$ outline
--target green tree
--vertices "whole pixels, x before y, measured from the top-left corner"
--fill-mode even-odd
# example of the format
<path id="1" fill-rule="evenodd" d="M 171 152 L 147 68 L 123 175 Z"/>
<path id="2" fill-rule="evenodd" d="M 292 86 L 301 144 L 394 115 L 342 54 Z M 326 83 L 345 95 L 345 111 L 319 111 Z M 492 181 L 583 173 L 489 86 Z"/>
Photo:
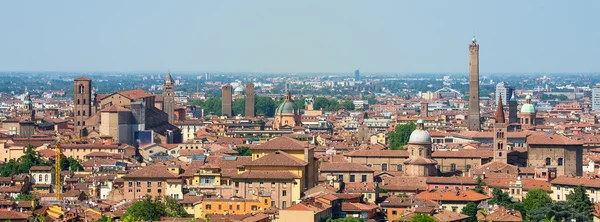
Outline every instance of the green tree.
<path id="1" fill-rule="evenodd" d="M 243 99 L 238 99 L 234 101 L 233 100 L 232 107 L 232 115 L 235 116 L 240 115 L 244 116 L 245 114 L 245 98 L 241 98 Z"/>
<path id="2" fill-rule="evenodd" d="M 485 192 L 483 186 L 485 186 L 485 182 L 483 182 L 481 176 L 478 175 L 476 180 L 477 184 L 473 190 L 474 191 L 481 194 L 485 194 Z"/>
<path id="3" fill-rule="evenodd" d="M 77 160 L 71 157 L 66 157 L 68 158 L 62 158 L 61 161 L 61 170 L 82 171 L 83 169 L 83 168 Z"/>
<path id="4" fill-rule="evenodd" d="M 477 216 L 478 210 L 477 205 L 473 202 L 468 202 L 466 206 L 461 210 L 461 214 L 463 214 L 469 216 L 468 222 L 477 222 Z"/>
<path id="5" fill-rule="evenodd" d="M 398 124 L 395 129 L 395 130 L 389 133 L 390 149 L 395 150 L 399 150 L 403 149 L 403 146 L 407 144 L 409 140 L 410 135 L 416 128 L 416 127 L 415 123 L 411 122 L 407 124 Z"/>
<path id="6" fill-rule="evenodd" d="M 169 196 L 165 196 L 163 202 L 164 206 L 167 216 L 171 217 L 175 217 L 179 218 L 187 216 L 187 212 L 184 210 L 183 206 L 178 203 L 177 199 L 175 199 Z"/>
<path id="7" fill-rule="evenodd" d="M 303 110 L 301 109 L 305 109 L 305 105 L 304 98 L 301 97 L 301 98 L 294 99 L 294 102 L 298 108 L 298 109 Z"/>
<path id="8" fill-rule="evenodd" d="M 339 110 L 340 106 L 340 104 L 334 99 L 330 100 L 326 98 L 322 97 L 317 97 L 314 102 L 314 109 L 317 110 L 324 109 L 322 110 L 329 111 L 335 111 Z"/>
<path id="9" fill-rule="evenodd" d="M 546 191 L 542 189 L 533 189 L 528 191 L 527 195 L 522 201 L 524 209 L 526 213 L 531 212 L 529 211 L 534 210 L 542 208 L 551 203 L 552 203 L 552 201 L 550 197 Z"/>
<path id="10" fill-rule="evenodd" d="M 557 221 L 571 221 L 572 219 L 578 221 L 590 221 L 589 212 L 580 212 L 575 209 L 570 207 L 568 201 L 560 202 L 554 202 L 549 204 L 542 208 L 534 209 L 528 212 L 527 217 L 528 221 L 546 221 L 553 218 Z"/>
<path id="11" fill-rule="evenodd" d="M 246 146 L 239 146 L 241 147 L 237 147 L 234 149 L 238 152 L 238 156 L 252 156 L 252 152 L 250 148 Z"/>
<path id="12" fill-rule="evenodd" d="M 112 222 L 113 220 L 113 218 L 109 217 L 106 215 L 102 215 L 102 217 L 94 222 Z"/>
<path id="13" fill-rule="evenodd" d="M 166 206 L 162 203 L 161 204 L 161 199 L 162 198 L 158 197 L 153 200 L 148 194 L 143 200 L 133 203 L 127 210 L 123 216 L 125 218 L 131 219 L 133 221 L 146 220 L 159 220 L 161 216 L 167 216 Z"/>
<path id="14" fill-rule="evenodd" d="M 582 185 L 578 185 L 571 193 L 566 196 L 567 201 L 566 201 L 569 208 L 581 213 L 587 218 L 590 220 L 592 219 L 593 205 L 593 204 L 590 200 L 588 195 L 587 195 L 585 187 L 582 186 Z"/>
<path id="15" fill-rule="evenodd" d="M 380 188 L 378 188 L 379 193 L 388 193 L 388 190 L 383 188 L 378 187 Z"/>
<path id="16" fill-rule="evenodd" d="M 355 108 L 354 103 L 352 101 L 348 100 L 347 100 L 343 102 L 342 102 L 341 106 L 346 110 L 354 110 Z"/>
<path id="17" fill-rule="evenodd" d="M 19 194 L 15 199 L 15 201 L 31 201 L 35 199 L 35 196 L 32 194 Z"/>
<path id="18" fill-rule="evenodd" d="M 263 115 L 266 117 L 273 117 L 275 112 L 276 107 L 275 105 L 275 101 L 271 98 L 270 97 L 256 96 L 255 101 L 255 113 L 258 115 Z"/>
<path id="19" fill-rule="evenodd" d="M 34 146 L 28 145 L 24 153 L 21 157 L 16 160 L 13 159 L 6 163 L 2 165 L 2 169 L 0 171 L 0 175 L 6 177 L 11 175 L 16 174 L 28 173 L 30 168 L 33 166 L 47 166 L 52 165 L 39 157 L 39 153 L 35 151 Z"/>
<path id="20" fill-rule="evenodd" d="M 501 188 L 497 187 L 494 187 L 492 193 L 492 199 L 490 200 L 490 204 L 497 204 L 508 207 L 511 203 L 512 204 L 511 198 L 507 193 L 503 192 Z"/>
<path id="21" fill-rule="evenodd" d="M 417 213 L 418 214 L 414 214 L 414 215 L 409 222 L 436 222 L 437 220 L 431 216 L 427 214 L 423 214 Z"/>
<path id="22" fill-rule="evenodd" d="M 197 105 L 204 109 L 205 115 L 212 113 L 215 115 L 220 115 L 222 114 L 222 110 L 221 98 L 216 97 L 212 97 L 203 102 Z"/>

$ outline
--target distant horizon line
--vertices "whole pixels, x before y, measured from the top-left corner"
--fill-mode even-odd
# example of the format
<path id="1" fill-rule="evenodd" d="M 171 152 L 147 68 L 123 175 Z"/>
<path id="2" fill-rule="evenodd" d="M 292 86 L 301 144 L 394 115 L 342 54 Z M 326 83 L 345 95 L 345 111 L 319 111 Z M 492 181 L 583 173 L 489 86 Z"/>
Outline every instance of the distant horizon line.
<path id="1" fill-rule="evenodd" d="M 276 71 L 270 72 L 244 71 L 172 71 L 171 69 L 170 73 L 184 74 L 185 75 L 204 74 L 208 73 L 213 74 L 275 74 L 296 75 L 317 74 L 350 75 L 354 76 L 354 71 L 344 72 L 280 72 Z M 80 74 L 84 73 L 95 74 L 107 74 L 111 73 L 118 74 L 165 74 L 169 73 L 169 70 L 163 72 L 153 71 L 0 71 L 0 74 L 21 73 L 51 73 L 58 74 L 62 73 L 67 74 Z M 463 75 L 464 74 L 469 74 L 469 71 L 463 72 L 367 72 L 361 71 L 360 75 L 379 74 L 390 75 L 435 74 Z M 574 71 L 566 72 L 521 72 L 517 71 L 513 72 L 480 72 L 479 75 L 494 74 L 537 74 L 541 75 L 572 74 L 598 74 L 600 71 L 590 72 L 572 72 Z"/>

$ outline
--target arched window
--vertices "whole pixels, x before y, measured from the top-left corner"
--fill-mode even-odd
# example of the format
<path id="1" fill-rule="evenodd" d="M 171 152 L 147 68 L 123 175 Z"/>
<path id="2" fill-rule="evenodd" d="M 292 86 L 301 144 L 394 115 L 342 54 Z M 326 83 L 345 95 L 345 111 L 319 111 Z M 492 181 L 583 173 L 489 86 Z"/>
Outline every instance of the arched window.
<path id="1" fill-rule="evenodd" d="M 387 163 L 383 163 L 382 166 L 382 171 L 387 171 L 388 169 L 388 164 Z"/>
<path id="2" fill-rule="evenodd" d="M 502 157 L 502 152 L 499 152 L 499 157 Z"/>
<path id="3" fill-rule="evenodd" d="M 470 169 L 473 167 L 469 164 L 467 165 L 466 166 L 466 170 L 467 172 L 471 170 Z"/>
<path id="4" fill-rule="evenodd" d="M 85 109 L 83 112 L 84 117 L 86 114 Z"/>
<path id="5" fill-rule="evenodd" d="M 81 115 L 81 111 L 78 110 L 77 112 L 77 116 L 80 116 Z"/>
<path id="6" fill-rule="evenodd" d="M 558 161 L 558 166 L 562 166 L 563 164 L 563 158 L 558 158 L 557 163 Z"/>
<path id="7" fill-rule="evenodd" d="M 83 85 L 79 85 L 79 93 L 82 93 L 80 94 L 84 93 L 84 86 Z"/>
<path id="8" fill-rule="evenodd" d="M 80 126 L 80 121 L 78 121 L 77 124 L 77 126 Z"/>
<path id="9" fill-rule="evenodd" d="M 42 181 L 42 175 L 40 174 L 38 178 L 38 181 Z"/>
<path id="10" fill-rule="evenodd" d="M 86 102 L 86 99 L 83 99 L 83 103 L 85 106 Z"/>
<path id="11" fill-rule="evenodd" d="M 80 104 L 80 100 L 78 98 L 77 100 L 77 104 Z"/>
<path id="12" fill-rule="evenodd" d="M 545 159 L 545 162 L 547 166 L 551 165 L 551 157 L 550 159 L 549 157 Z"/>
<path id="13" fill-rule="evenodd" d="M 423 149 L 419 149 L 419 156 L 422 156 L 423 154 Z"/>
<path id="14" fill-rule="evenodd" d="M 529 119 L 527 117 L 525 120 L 525 124 L 529 124 Z"/>
<path id="15" fill-rule="evenodd" d="M 85 121 L 84 122 L 83 120 L 82 125 L 85 126 Z"/>

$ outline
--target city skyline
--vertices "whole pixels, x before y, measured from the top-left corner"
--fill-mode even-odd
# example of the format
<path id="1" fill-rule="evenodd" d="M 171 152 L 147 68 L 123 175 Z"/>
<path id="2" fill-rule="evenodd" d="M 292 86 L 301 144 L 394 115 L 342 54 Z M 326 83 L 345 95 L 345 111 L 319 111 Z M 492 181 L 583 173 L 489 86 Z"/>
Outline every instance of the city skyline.
<path id="1" fill-rule="evenodd" d="M 269 1 L 230 3 L 181 2 L 172 5 L 159 2 L 106 2 L 81 5 L 68 0 L 50 3 L 40 2 L 33 3 L 19 2 L 4 3 L 0 10 L 5 18 L 0 23 L 10 34 L 1 36 L 0 41 L 5 42 L 0 57 L 0 71 L 52 71 L 163 72 L 169 69 L 178 72 L 326 73 L 349 73 L 360 67 L 363 73 L 467 73 L 468 44 L 474 34 L 481 44 L 481 73 L 592 73 L 600 71 L 600 66 L 593 60 L 600 50 L 597 41 L 600 33 L 590 28 L 599 4 L 592 1 L 581 4 L 572 4 L 555 1 L 538 1 L 499 3 L 466 1 L 449 3 L 440 1 L 414 3 L 410 2 L 383 2 L 377 5 L 358 2 L 323 2 L 284 3 Z"/>

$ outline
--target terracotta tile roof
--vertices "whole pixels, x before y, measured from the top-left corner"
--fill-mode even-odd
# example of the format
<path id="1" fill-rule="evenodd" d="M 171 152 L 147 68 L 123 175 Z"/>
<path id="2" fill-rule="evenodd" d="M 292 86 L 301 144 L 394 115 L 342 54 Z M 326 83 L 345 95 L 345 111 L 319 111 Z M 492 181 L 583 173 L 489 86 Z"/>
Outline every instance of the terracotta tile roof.
<path id="1" fill-rule="evenodd" d="M 376 188 L 376 184 L 373 182 L 368 183 L 356 182 L 352 182 L 348 183 L 345 183 L 345 188 L 344 192 L 350 193 L 359 192 L 374 192 Z"/>
<path id="2" fill-rule="evenodd" d="M 521 179 L 521 182 L 523 186 L 523 190 L 527 191 L 533 189 L 542 189 L 548 192 L 551 192 L 550 183 L 551 182 L 546 181 L 531 179 Z M 508 178 L 487 178 L 483 180 L 489 188 L 490 187 L 494 187 L 509 188 L 510 182 L 516 183 L 514 182 L 518 181 L 516 179 Z"/>
<path id="3" fill-rule="evenodd" d="M 416 199 L 417 198 L 427 199 L 435 201 L 480 201 L 485 200 L 491 198 L 487 196 L 476 192 L 471 190 L 453 191 L 436 190 L 436 191 L 423 192 L 416 195 Z"/>
<path id="4" fill-rule="evenodd" d="M 440 205 L 436 202 L 431 200 L 423 199 L 417 199 L 413 196 L 406 198 L 399 198 L 395 196 L 390 196 L 385 199 L 380 205 L 383 207 L 409 207 L 417 205 L 421 206 L 425 205 L 434 207 L 435 208 L 439 208 Z"/>
<path id="5" fill-rule="evenodd" d="M 537 133 L 528 137 L 527 138 L 527 144 L 532 145 L 582 145 L 584 144 L 580 141 L 574 140 L 564 136 L 556 134 L 550 135 L 542 133 Z"/>
<path id="6" fill-rule="evenodd" d="M 2 211 L 2 213 L 0 213 L 0 220 L 6 220 L 4 221 L 13 220 L 26 220 L 31 217 L 32 217 L 32 214 L 30 213 L 22 213 L 14 211 Z"/>
<path id="7" fill-rule="evenodd" d="M 272 153 L 271 153 L 253 161 L 246 164 L 244 165 L 247 166 L 294 166 L 298 167 L 307 165 L 307 162 L 304 161 L 290 155 L 282 151 L 276 151 Z"/>
<path id="8" fill-rule="evenodd" d="M 361 211 L 369 211 L 377 209 L 379 207 L 375 204 L 371 203 L 353 203 L 346 202 L 342 203 L 342 211 L 348 211 L 352 212 Z"/>
<path id="9" fill-rule="evenodd" d="M 110 106 L 105 108 L 100 111 L 102 112 L 126 112 L 130 111 L 130 110 L 121 106 L 115 104 L 115 105 Z"/>
<path id="10" fill-rule="evenodd" d="M 30 171 L 50 171 L 54 168 L 51 166 L 32 166 L 30 169 Z"/>
<path id="11" fill-rule="evenodd" d="M 426 183 L 429 184 L 454 184 L 471 185 L 475 185 L 477 184 L 476 180 L 470 177 L 458 177 L 455 176 L 451 177 L 429 177 L 426 179 Z"/>
<path id="12" fill-rule="evenodd" d="M 186 194 L 183 197 L 183 199 L 178 201 L 179 204 L 193 204 L 202 200 L 203 199 L 202 196 L 193 196 Z"/>
<path id="13" fill-rule="evenodd" d="M 303 142 L 286 136 L 282 136 L 268 141 L 262 144 L 261 144 L 251 147 L 252 150 L 264 150 L 262 149 L 271 150 L 303 150 L 309 146 L 306 142 Z M 310 146 L 310 149 L 314 149 L 314 146 Z"/>
<path id="14" fill-rule="evenodd" d="M 122 95 L 130 99 L 135 99 L 149 97 L 154 95 L 147 92 L 141 89 L 136 89 L 134 90 L 128 90 L 117 92 L 117 93 Z"/>
<path id="15" fill-rule="evenodd" d="M 245 165 L 247 163 L 251 162 L 252 158 L 249 156 L 239 156 L 233 160 L 225 160 L 224 161 L 223 156 L 209 156 L 206 161 L 207 163 L 218 166 L 222 169 L 221 170 L 222 177 L 231 177 L 237 175 L 237 171 L 236 167 Z"/>
<path id="16" fill-rule="evenodd" d="M 554 186 L 559 185 L 563 186 L 567 185 L 570 186 L 574 186 L 583 185 L 584 187 L 591 188 L 596 188 L 596 189 L 600 188 L 600 178 L 592 177 L 585 177 L 565 176 L 560 176 L 551 181 L 551 184 Z"/>
<path id="17" fill-rule="evenodd" d="M 463 221 L 469 218 L 469 216 L 455 212 L 449 211 L 444 211 L 436 213 L 432 216 L 438 221 L 444 221 L 448 222 L 459 221 Z"/>
<path id="18" fill-rule="evenodd" d="M 112 157 L 113 154 L 105 152 L 101 152 L 97 151 L 96 152 L 92 152 L 88 154 L 84 155 L 84 157 Z"/>
<path id="19" fill-rule="evenodd" d="M 479 148 L 481 149 L 463 149 L 447 151 L 436 151 L 432 153 L 432 157 L 435 158 L 492 158 L 493 156 L 493 150 L 491 149 Z"/>
<path id="20" fill-rule="evenodd" d="M 480 221 L 500 221 L 504 222 L 519 221 L 523 221 L 522 215 L 519 211 L 510 209 L 502 206 L 500 205 L 496 205 L 490 208 L 485 216 L 479 211 L 478 211 L 477 215 L 477 219 Z"/>
<path id="21" fill-rule="evenodd" d="M 282 179 L 286 180 L 295 179 L 301 178 L 295 174 L 291 172 L 282 170 L 280 171 L 260 171 L 256 170 L 254 171 L 247 171 L 243 173 L 234 175 L 235 176 L 231 176 L 231 178 L 236 179 Z"/>
<path id="22" fill-rule="evenodd" d="M 402 150 L 355 150 L 357 151 L 347 152 L 349 153 L 344 153 L 344 156 L 357 157 L 389 157 L 404 158 L 408 158 L 409 155 L 408 151 Z"/>
<path id="23" fill-rule="evenodd" d="M 130 173 L 122 177 L 124 178 L 123 179 L 146 178 L 167 179 L 173 179 L 178 178 L 178 176 L 171 173 L 166 166 L 147 166 L 140 169 L 138 170 Z"/>
<path id="24" fill-rule="evenodd" d="M 494 134 L 494 132 L 488 131 L 484 132 L 476 131 L 465 131 L 457 134 L 453 134 L 454 137 L 466 138 L 471 139 L 489 139 L 493 138 Z M 510 139 L 517 138 L 521 138 L 523 139 L 532 134 L 537 134 L 536 132 L 530 131 L 519 131 L 517 132 L 507 132 L 507 138 Z"/>
<path id="25" fill-rule="evenodd" d="M 11 181 L 11 177 L 0 177 L 0 182 L 6 183 L 10 183 Z"/>
<path id="26" fill-rule="evenodd" d="M 357 163 L 345 163 L 337 162 L 331 163 L 326 162 L 322 163 L 319 169 L 322 172 L 369 172 L 374 173 L 373 169 L 362 165 Z"/>
<path id="27" fill-rule="evenodd" d="M 426 177 L 411 177 L 402 176 L 398 177 L 392 177 L 383 179 L 384 184 L 379 186 L 390 191 L 408 191 L 412 192 L 421 191 L 425 191 L 427 188 Z"/>

